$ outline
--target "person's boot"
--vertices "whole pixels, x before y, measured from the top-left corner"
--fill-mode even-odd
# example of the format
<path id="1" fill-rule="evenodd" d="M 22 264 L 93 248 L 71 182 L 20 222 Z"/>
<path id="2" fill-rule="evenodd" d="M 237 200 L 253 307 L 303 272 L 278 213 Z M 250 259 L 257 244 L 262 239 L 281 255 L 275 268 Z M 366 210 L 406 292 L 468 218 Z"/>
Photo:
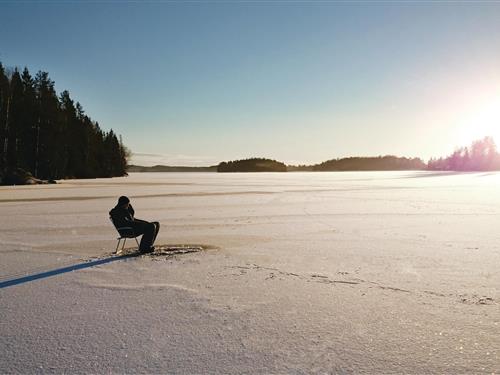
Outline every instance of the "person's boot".
<path id="1" fill-rule="evenodd" d="M 156 247 L 152 246 L 148 249 L 143 249 L 138 251 L 142 254 L 150 253 L 154 252 L 155 248 Z"/>

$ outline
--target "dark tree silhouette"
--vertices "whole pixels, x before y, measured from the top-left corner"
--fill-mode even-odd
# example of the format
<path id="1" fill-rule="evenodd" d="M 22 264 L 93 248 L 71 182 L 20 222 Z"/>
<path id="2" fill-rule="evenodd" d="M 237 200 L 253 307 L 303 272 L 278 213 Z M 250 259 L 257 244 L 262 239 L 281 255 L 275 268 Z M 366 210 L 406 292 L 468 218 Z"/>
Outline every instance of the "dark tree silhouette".
<path id="1" fill-rule="evenodd" d="M 10 104 L 10 86 L 9 81 L 3 66 L 0 61 L 0 171 L 6 168 L 7 164 L 7 148 L 8 138 L 7 134 L 8 130 L 8 116 Z"/>
<path id="2" fill-rule="evenodd" d="M 20 137 L 19 154 L 18 165 L 19 167 L 28 171 L 35 171 L 36 150 L 35 145 L 37 133 L 37 104 L 35 88 L 35 82 L 26 67 L 21 76 L 23 88 L 23 95 L 21 103 L 22 111 L 21 119 L 19 124 L 20 128 L 19 131 Z"/>
<path id="3" fill-rule="evenodd" d="M 44 179 L 109 177 L 126 175 L 128 152 L 123 143 L 112 130 L 107 133 L 103 132 L 97 123 L 87 116 L 79 103 L 75 104 L 68 91 L 63 91 L 58 98 L 54 85 L 47 72 L 39 71 L 33 78 L 26 67 L 21 74 L 16 68 L 8 75 L 0 62 L 0 181 L 12 170 L 21 169 L 30 172 L 37 177 Z"/>
<path id="4" fill-rule="evenodd" d="M 22 107 L 23 87 L 20 74 L 17 69 L 15 69 L 10 80 L 7 120 L 5 128 L 6 129 L 5 156 L 7 165 L 18 165 L 19 153 L 20 134 L 23 109 Z"/>
<path id="5" fill-rule="evenodd" d="M 418 158 L 410 158 L 391 156 L 379 156 L 377 157 L 351 157 L 339 159 L 333 159 L 313 166 L 313 170 L 318 171 L 379 171 L 402 170 L 421 170 L 426 168 L 425 162 Z"/>
<path id="6" fill-rule="evenodd" d="M 217 172 L 286 172 L 287 168 L 285 164 L 274 160 L 261 158 L 250 158 L 252 159 L 236 160 L 237 161 L 221 162 L 217 167 Z"/>

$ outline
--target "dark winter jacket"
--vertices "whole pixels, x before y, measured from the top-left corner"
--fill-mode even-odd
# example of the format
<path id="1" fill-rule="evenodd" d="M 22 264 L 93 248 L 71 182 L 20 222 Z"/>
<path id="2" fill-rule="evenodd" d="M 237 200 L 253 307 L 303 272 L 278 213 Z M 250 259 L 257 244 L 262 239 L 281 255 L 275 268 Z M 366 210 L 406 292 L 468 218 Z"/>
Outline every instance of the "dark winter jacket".
<path id="1" fill-rule="evenodd" d="M 132 206 L 133 205 L 129 205 L 128 210 L 122 206 L 117 206 L 112 209 L 109 214 L 112 219 L 115 226 L 120 227 L 133 227 L 134 217 L 134 210 Z"/>

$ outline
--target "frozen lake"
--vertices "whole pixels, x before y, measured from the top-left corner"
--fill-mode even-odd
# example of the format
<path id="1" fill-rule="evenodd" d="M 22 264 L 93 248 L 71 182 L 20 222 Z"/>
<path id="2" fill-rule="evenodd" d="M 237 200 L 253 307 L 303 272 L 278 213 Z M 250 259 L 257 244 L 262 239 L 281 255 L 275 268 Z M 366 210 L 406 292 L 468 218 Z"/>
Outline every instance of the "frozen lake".
<path id="1" fill-rule="evenodd" d="M 86 180 L 66 180 L 57 185 L 0 187 L 0 282 L 110 254 L 116 246 L 116 234 L 107 216 L 120 194 L 129 196 L 138 218 L 159 221 L 162 227 L 156 244 L 203 244 L 217 249 L 165 258 L 138 257 L 0 288 L 0 373 L 66 372 L 273 373 L 350 372 L 399 372 L 492 373 L 500 371 L 500 230 L 500 173 L 460 173 L 402 172 L 281 173 L 239 174 L 196 173 L 137 173 L 125 178 Z"/>

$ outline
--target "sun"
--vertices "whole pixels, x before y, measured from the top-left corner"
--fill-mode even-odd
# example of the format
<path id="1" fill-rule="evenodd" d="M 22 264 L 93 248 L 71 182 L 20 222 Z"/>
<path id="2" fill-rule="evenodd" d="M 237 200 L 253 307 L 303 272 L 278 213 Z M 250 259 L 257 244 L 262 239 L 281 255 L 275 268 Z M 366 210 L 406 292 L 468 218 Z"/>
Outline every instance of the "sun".
<path id="1" fill-rule="evenodd" d="M 465 146 L 476 140 L 481 139 L 487 136 L 491 136 L 500 149 L 500 92 L 499 94 L 485 101 L 472 110 L 463 115 L 459 129 L 459 137 L 462 146 Z"/>

